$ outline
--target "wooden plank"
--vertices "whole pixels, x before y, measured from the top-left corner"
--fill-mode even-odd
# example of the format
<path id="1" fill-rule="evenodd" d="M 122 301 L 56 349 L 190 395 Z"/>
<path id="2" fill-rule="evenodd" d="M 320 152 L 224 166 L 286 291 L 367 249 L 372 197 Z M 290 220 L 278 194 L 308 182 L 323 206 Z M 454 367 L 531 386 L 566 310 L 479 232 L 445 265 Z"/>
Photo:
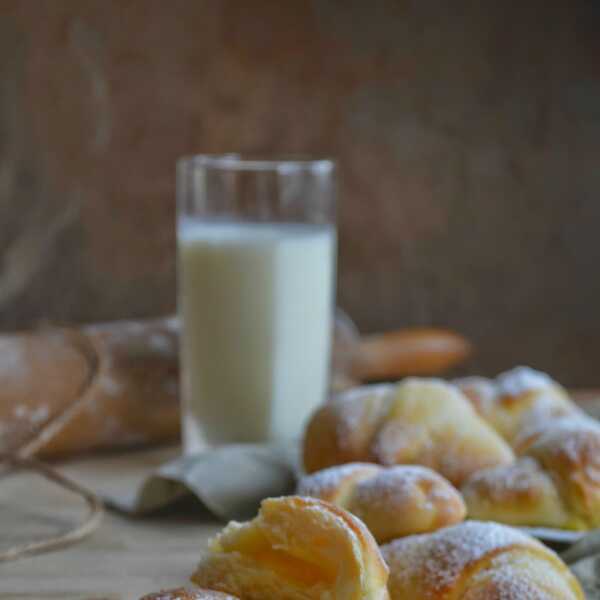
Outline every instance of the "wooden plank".
<path id="1" fill-rule="evenodd" d="M 106 514 L 99 530 L 86 540 L 66 550 L 0 565 L 0 600 L 135 600 L 145 593 L 186 583 L 208 540 L 222 525 L 207 519 L 206 515 L 188 506 L 160 516 L 132 519 L 112 513 Z M 63 530 L 84 514 L 84 502 L 32 474 L 24 473 L 2 479 L 0 485 L 0 548 L 54 534 Z M 105 467 L 113 462 L 105 459 L 96 459 L 65 465 L 64 471 L 81 479 L 94 480 L 101 487 L 109 485 L 114 476 Z"/>

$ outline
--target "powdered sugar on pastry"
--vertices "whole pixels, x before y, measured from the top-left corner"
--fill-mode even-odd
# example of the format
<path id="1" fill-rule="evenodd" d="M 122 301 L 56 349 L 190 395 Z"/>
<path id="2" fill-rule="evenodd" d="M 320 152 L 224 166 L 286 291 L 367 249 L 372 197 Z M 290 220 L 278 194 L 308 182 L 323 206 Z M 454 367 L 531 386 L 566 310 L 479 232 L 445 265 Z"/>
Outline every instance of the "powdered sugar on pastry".
<path id="1" fill-rule="evenodd" d="M 422 579 L 424 586 L 439 593 L 451 587 L 467 566 L 500 549 L 519 544 L 537 544 L 531 538 L 517 530 L 499 524 L 470 521 L 429 534 L 424 534 L 394 541 L 382 548 L 384 558 L 392 570 L 392 576 L 400 579 L 413 576 L 417 571 Z"/>
<path id="2" fill-rule="evenodd" d="M 466 508 L 459 492 L 443 477 L 429 468 L 415 465 L 400 465 L 386 468 L 375 465 L 362 463 L 353 463 L 330 468 L 302 478 L 299 484 L 298 493 L 328 501 L 351 512 L 363 521 L 379 543 L 403 536 L 430 531 L 462 521 L 466 514 Z"/>
<path id="3" fill-rule="evenodd" d="M 495 557 L 490 568 L 477 572 L 472 581 L 473 588 L 463 596 L 463 600 L 519 600 L 555 600 L 556 596 L 540 588 L 534 578 L 528 576 L 528 571 L 533 564 L 527 555 L 521 556 L 512 554 Z M 549 589 L 552 583 L 560 589 L 562 582 L 556 581 L 557 577 L 554 571 L 548 570 L 546 574 Z"/>
<path id="4" fill-rule="evenodd" d="M 347 444 L 352 444 L 356 432 L 365 424 L 378 422 L 385 414 L 388 404 L 389 391 L 394 387 L 386 384 L 363 386 L 342 393 L 333 399 L 338 416 L 335 433 L 341 448 L 345 449 Z"/>
<path id="5" fill-rule="evenodd" d="M 497 376 L 496 380 L 498 392 L 501 395 L 517 396 L 523 393 L 534 390 L 538 390 L 555 385 L 555 382 L 545 373 L 523 366 L 519 366 Z"/>
<path id="6" fill-rule="evenodd" d="M 518 492 L 535 493 L 538 479 L 544 475 L 540 473 L 540 468 L 536 460 L 530 457 L 524 457 L 511 465 L 509 465 L 483 470 L 474 474 L 463 488 L 463 493 L 468 494 L 470 489 L 474 486 L 485 486 L 486 498 L 491 502 L 501 502 L 506 501 L 506 497 Z"/>
<path id="7" fill-rule="evenodd" d="M 520 452 L 526 451 L 531 444 L 544 437 L 552 436 L 555 441 L 563 440 L 569 437 L 576 432 L 584 430 L 600 430 L 600 423 L 594 419 L 587 416 L 581 411 L 576 409 L 571 413 L 555 416 L 546 414 L 542 411 L 529 413 L 524 420 L 523 425 L 516 438 L 514 444 L 515 449 Z"/>
<path id="8" fill-rule="evenodd" d="M 370 398 L 375 401 L 370 403 L 376 405 L 372 417 L 376 419 L 383 417 L 388 404 L 386 400 L 393 386 L 386 384 L 364 386 L 349 390 L 338 396 L 333 400 L 339 409 L 339 418 L 336 433 L 341 443 L 352 438 L 354 433 L 360 426 L 367 412 L 366 399 Z"/>
<path id="9" fill-rule="evenodd" d="M 403 465 L 382 470 L 378 475 L 369 479 L 365 479 L 356 486 L 355 502 L 375 510 L 383 510 L 387 507 L 393 505 L 399 512 L 404 507 L 412 506 L 415 500 L 415 489 L 423 488 L 431 493 L 425 493 L 425 501 L 431 505 L 432 500 L 448 501 L 452 500 L 458 495 L 456 491 L 445 479 L 430 469 L 425 467 L 414 465 Z"/>
<path id="10" fill-rule="evenodd" d="M 302 478 L 299 483 L 297 491 L 298 495 L 326 499 L 346 480 L 349 479 L 356 481 L 358 477 L 366 478 L 371 477 L 381 471 L 381 467 L 370 463 L 350 463 L 344 465 L 336 466 L 321 470 Z"/>

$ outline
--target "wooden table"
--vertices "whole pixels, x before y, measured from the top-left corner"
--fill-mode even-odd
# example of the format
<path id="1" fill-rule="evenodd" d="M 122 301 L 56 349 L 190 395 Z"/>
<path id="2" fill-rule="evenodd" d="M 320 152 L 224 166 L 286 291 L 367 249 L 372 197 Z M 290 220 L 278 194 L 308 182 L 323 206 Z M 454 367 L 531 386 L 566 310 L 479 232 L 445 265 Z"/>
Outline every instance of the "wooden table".
<path id="1" fill-rule="evenodd" d="M 186 584 L 210 536 L 214 535 L 222 525 L 189 505 L 166 514 L 149 518 L 129 518 L 107 511 L 99 529 L 89 538 L 67 549 L 14 562 L 0 564 L 0 600 L 136 600 L 143 594 L 163 588 Z M 85 506 L 79 498 L 30 473 L 22 473 L 1 480 L 0 491 L 0 548 L 54 534 L 64 530 L 84 514 Z M 109 486 L 115 477 L 114 459 L 102 458 L 75 462 L 60 466 L 63 472 L 84 483 L 93 481 L 96 487 Z M 164 458 L 160 451 L 154 457 L 157 463 Z"/>
<path id="2" fill-rule="evenodd" d="M 68 549 L 11 563 L 0 564 L 0 600 L 136 600 L 145 593 L 186 583 L 209 539 L 223 526 L 189 506 L 169 513 L 149 518 L 127 518 L 111 512 L 107 513 L 99 530 L 86 540 Z M 83 503 L 79 498 L 63 491 L 33 474 L 23 473 L 0 481 L 0 548 L 54 534 L 64 529 L 83 514 Z M 173 456 L 176 448 L 158 451 L 82 460 L 59 466 L 62 471 L 90 487 L 106 491 L 121 477 L 130 477 L 132 471 L 139 472 L 140 461 L 146 466 L 158 465 Z M 600 395 L 598 390 L 576 393 L 577 399 L 586 410 L 600 418 Z"/>

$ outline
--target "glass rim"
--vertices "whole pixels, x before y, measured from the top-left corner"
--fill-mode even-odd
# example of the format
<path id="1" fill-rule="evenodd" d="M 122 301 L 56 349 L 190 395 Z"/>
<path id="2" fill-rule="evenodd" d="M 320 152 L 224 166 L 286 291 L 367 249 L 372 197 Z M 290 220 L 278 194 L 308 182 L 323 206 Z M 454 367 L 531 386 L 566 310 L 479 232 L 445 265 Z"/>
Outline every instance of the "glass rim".
<path id="1" fill-rule="evenodd" d="M 185 155 L 177 160 L 178 167 L 203 167 L 208 169 L 244 171 L 274 171 L 283 170 L 330 171 L 336 168 L 336 159 L 328 157 L 323 157 L 307 154 L 268 154 L 224 153 L 222 154 L 201 154 Z"/>

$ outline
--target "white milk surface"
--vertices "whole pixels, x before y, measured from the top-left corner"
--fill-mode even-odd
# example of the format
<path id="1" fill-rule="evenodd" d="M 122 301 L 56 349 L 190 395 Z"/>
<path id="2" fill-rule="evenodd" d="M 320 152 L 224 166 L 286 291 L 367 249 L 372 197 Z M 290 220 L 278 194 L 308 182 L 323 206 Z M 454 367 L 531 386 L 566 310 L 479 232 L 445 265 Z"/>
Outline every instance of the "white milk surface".
<path id="1" fill-rule="evenodd" d="M 336 239 L 334 227 L 297 224 L 205 223 L 188 219 L 179 224 L 179 299 L 183 320 L 184 444 L 188 451 L 209 443 L 276 441 L 300 438 L 306 420 L 314 408 L 324 400 L 328 381 L 334 285 Z"/>

